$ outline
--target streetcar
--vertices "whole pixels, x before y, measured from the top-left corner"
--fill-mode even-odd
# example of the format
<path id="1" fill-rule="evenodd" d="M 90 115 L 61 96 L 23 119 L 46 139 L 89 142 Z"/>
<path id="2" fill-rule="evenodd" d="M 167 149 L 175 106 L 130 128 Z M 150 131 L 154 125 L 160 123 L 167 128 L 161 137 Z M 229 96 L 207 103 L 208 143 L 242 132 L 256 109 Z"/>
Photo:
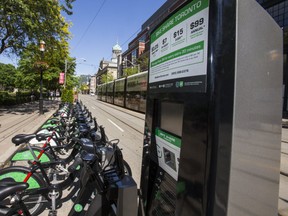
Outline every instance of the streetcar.
<path id="1" fill-rule="evenodd" d="M 115 79 L 114 86 L 115 84 L 114 93 L 114 104 L 120 106 L 125 107 L 125 90 L 126 82 L 126 78 L 121 78 L 116 80 Z"/>
<path id="2" fill-rule="evenodd" d="M 147 82 L 147 72 L 145 73 L 140 73 L 127 77 L 126 94 L 126 99 L 125 97 L 126 104 L 126 108 L 139 111 L 141 112 L 145 112 L 146 108 L 146 102 Z"/>
<path id="3" fill-rule="evenodd" d="M 113 105 L 114 97 L 114 81 L 113 81 L 106 83 L 106 100 L 108 103 L 112 103 Z"/>
<path id="4" fill-rule="evenodd" d="M 144 113 L 146 109 L 146 101 L 147 83 L 147 79 L 148 71 L 143 72 L 139 73 L 123 78 L 117 79 L 113 81 L 103 84 L 97 86 L 97 95 L 98 95 L 97 99 L 102 101 L 126 108 Z"/>

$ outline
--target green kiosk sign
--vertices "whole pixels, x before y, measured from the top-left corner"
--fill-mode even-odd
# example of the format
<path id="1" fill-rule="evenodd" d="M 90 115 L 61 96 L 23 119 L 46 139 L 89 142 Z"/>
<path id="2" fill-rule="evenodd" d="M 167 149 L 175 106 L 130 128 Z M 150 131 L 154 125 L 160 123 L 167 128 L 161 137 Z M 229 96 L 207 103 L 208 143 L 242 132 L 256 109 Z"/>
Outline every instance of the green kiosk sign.
<path id="1" fill-rule="evenodd" d="M 207 54 L 208 26 L 209 0 L 199 0 L 197 1 L 192 1 L 172 16 L 154 31 L 151 36 L 149 87 L 150 90 L 165 91 L 185 91 L 206 92 Z"/>
<path id="2" fill-rule="evenodd" d="M 156 134 L 155 132 L 156 137 L 157 149 L 157 153 L 159 165 L 161 167 L 170 175 L 176 180 L 178 179 L 179 162 L 180 154 L 181 143 L 181 139 L 170 134 L 165 132 L 158 128 L 156 128 Z"/>

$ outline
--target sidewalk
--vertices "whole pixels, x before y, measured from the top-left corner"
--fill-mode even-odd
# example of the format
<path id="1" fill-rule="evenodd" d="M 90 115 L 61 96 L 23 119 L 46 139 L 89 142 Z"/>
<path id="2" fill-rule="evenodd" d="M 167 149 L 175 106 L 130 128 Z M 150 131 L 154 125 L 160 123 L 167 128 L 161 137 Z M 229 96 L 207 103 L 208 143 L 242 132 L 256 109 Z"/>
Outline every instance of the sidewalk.
<path id="1" fill-rule="evenodd" d="M 43 100 L 43 106 L 44 114 L 39 116 L 39 101 L 14 106 L 6 107 L 0 106 L 0 166 L 3 166 L 12 153 L 16 151 L 18 147 L 15 146 L 11 141 L 12 137 L 18 134 L 30 134 L 35 132 L 48 118 L 52 116 L 54 112 L 59 108 L 60 101 L 56 100 Z"/>

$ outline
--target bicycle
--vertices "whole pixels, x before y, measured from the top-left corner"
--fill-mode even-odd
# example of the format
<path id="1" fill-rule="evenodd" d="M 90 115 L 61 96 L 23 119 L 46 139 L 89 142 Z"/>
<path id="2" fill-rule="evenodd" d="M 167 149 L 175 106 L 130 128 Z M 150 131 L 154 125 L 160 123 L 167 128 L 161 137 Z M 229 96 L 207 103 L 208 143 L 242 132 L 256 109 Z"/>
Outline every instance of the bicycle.
<path id="1" fill-rule="evenodd" d="M 18 215 L 31 216 L 31 215 L 26 206 L 23 202 L 20 193 L 29 187 L 30 186 L 26 183 L 16 182 L 11 178 L 6 178 L 0 181 L 0 216 L 7 216 Z M 12 207 L 7 207 L 7 205 L 9 205 Z"/>

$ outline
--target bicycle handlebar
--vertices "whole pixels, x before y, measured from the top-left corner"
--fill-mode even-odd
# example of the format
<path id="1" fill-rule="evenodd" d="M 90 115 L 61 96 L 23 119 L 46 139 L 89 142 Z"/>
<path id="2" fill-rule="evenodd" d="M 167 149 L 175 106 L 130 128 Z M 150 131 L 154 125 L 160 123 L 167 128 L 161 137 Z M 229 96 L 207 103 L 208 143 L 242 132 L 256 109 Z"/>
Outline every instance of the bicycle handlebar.
<path id="1" fill-rule="evenodd" d="M 73 163 L 73 164 L 68 167 L 68 171 L 71 173 L 75 171 L 75 169 L 76 171 L 78 166 L 83 164 L 83 160 L 79 157 L 77 157 Z"/>

